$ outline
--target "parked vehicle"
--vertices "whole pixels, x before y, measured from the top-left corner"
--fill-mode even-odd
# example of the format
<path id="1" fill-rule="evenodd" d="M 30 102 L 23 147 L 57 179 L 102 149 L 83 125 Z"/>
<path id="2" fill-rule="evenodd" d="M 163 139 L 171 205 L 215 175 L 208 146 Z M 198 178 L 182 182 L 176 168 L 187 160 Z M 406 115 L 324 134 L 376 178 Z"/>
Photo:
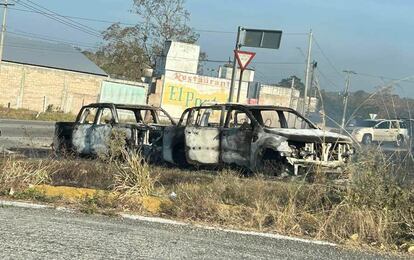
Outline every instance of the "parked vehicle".
<path id="1" fill-rule="evenodd" d="M 186 109 L 182 115 L 178 125 L 165 128 L 163 143 L 163 157 L 165 161 L 178 164 L 208 165 L 233 164 L 246 167 L 256 172 L 261 172 L 272 175 L 276 175 L 285 173 L 298 174 L 299 167 L 306 168 L 317 165 L 333 169 L 341 167 L 349 161 L 353 151 L 351 138 L 340 134 L 324 131 L 320 129 L 293 109 L 283 107 L 233 104 L 217 104 Z"/>
<path id="2" fill-rule="evenodd" d="M 146 156 L 157 155 L 161 156 L 163 130 L 166 126 L 175 124 L 174 120 L 169 116 L 167 112 L 160 108 L 144 105 L 127 105 L 108 103 L 97 103 L 82 107 L 75 122 L 57 122 L 55 127 L 54 150 L 59 153 L 67 151 L 82 155 L 92 155 L 107 154 L 109 147 L 109 142 L 112 134 L 116 131 L 121 131 L 125 136 L 126 145 L 128 149 L 136 150 L 140 149 Z"/>
<path id="3" fill-rule="evenodd" d="M 374 142 L 378 143 L 389 142 L 394 142 L 396 146 L 402 146 L 409 138 L 407 126 L 405 122 L 401 120 L 373 120 L 369 119 L 359 121 L 352 130 L 352 135 L 355 140 L 363 144 L 368 145 Z"/>

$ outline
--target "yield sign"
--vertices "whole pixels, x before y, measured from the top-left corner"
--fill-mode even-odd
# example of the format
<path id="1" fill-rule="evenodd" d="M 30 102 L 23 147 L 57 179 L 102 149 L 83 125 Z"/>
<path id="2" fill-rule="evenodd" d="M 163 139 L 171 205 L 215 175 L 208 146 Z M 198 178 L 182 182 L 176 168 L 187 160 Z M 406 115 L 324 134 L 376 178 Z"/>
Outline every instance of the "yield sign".
<path id="1" fill-rule="evenodd" d="M 245 69 L 254 57 L 256 53 L 252 52 L 243 51 L 237 50 L 235 50 L 235 55 L 237 59 L 240 69 L 243 70 Z"/>

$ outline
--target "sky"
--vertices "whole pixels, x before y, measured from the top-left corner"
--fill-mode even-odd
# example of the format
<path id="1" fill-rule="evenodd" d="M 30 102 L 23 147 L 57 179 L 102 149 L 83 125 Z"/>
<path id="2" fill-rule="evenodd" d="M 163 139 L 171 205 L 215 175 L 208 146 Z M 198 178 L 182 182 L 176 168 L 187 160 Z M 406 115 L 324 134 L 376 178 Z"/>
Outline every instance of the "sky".
<path id="1" fill-rule="evenodd" d="M 283 34 L 280 49 L 276 50 L 243 48 L 257 53 L 250 67 L 256 70 L 256 80 L 265 83 L 277 83 L 282 79 L 294 75 L 304 79 L 305 64 L 309 30 L 313 31 L 312 59 L 318 62 L 318 76 L 321 87 L 329 91 L 342 92 L 345 85 L 345 76 L 342 70 L 351 70 L 358 73 L 351 76 L 351 90 L 373 91 L 378 87 L 393 79 L 399 79 L 414 76 L 414 1 L 409 0 L 251 0 L 186 0 L 186 8 L 191 14 L 189 25 L 201 35 L 198 43 L 211 60 L 227 60 L 231 57 L 235 45 L 237 26 L 249 28 L 282 30 Z M 8 12 L 7 29 L 13 33 L 41 35 L 51 39 L 74 42 L 81 47 L 86 49 L 101 43 L 100 39 L 52 20 L 39 14 L 14 9 L 27 9 L 19 4 L 15 4 Z M 30 0 L 62 15 L 131 23 L 140 22 L 140 17 L 130 12 L 133 0 Z M 414 99 L 414 78 L 395 84 L 395 93 Z M 102 32 L 110 23 L 75 20 Z M 208 63 L 206 73 L 216 70 L 220 64 Z"/>

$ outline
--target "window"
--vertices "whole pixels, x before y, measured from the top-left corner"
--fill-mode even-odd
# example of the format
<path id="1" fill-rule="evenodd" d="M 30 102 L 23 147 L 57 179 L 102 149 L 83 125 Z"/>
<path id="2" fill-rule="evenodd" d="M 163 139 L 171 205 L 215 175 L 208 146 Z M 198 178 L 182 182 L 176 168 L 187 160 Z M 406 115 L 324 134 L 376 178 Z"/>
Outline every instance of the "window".
<path id="1" fill-rule="evenodd" d="M 148 124 L 152 124 L 156 123 L 156 120 L 154 116 L 155 116 L 152 110 L 140 110 L 141 119 L 143 123 Z"/>
<path id="2" fill-rule="evenodd" d="M 163 110 L 158 110 L 157 112 L 160 126 L 161 125 L 170 125 L 172 123 L 171 120 Z"/>
<path id="3" fill-rule="evenodd" d="M 98 109 L 95 107 L 88 107 L 84 109 L 81 116 L 80 121 L 81 124 L 93 124 L 96 116 L 97 114 Z"/>
<path id="4" fill-rule="evenodd" d="M 308 122 L 301 116 L 292 112 L 286 111 L 283 112 L 283 113 L 287 122 L 287 128 L 296 129 L 314 129 L 315 127 Z"/>
<path id="5" fill-rule="evenodd" d="M 279 113 L 275 110 L 262 110 L 261 113 L 261 119 L 265 127 L 276 128 L 282 128 L 282 124 L 283 124 L 280 117 L 279 118 Z"/>
<path id="6" fill-rule="evenodd" d="M 392 121 L 391 124 L 391 128 L 396 129 L 400 128 L 399 127 L 399 125 L 397 121 Z"/>
<path id="7" fill-rule="evenodd" d="M 389 129 L 390 127 L 390 123 L 389 121 L 385 121 L 381 123 L 376 126 L 377 129 Z"/>
<path id="8" fill-rule="evenodd" d="M 233 110 L 229 113 L 228 113 L 226 121 L 226 127 L 233 128 L 251 128 L 251 121 L 249 117 L 244 111 L 237 110 Z"/>
<path id="9" fill-rule="evenodd" d="M 198 109 L 198 111 L 193 111 L 197 113 L 196 122 L 195 120 L 195 125 L 203 127 L 220 127 L 221 113 L 221 108 L 201 108 L 203 109 Z"/>
<path id="10" fill-rule="evenodd" d="M 119 123 L 128 124 L 136 124 L 137 122 L 134 110 L 122 109 L 117 109 L 117 111 Z"/>
<path id="11" fill-rule="evenodd" d="M 406 123 L 402 121 L 399 121 L 399 125 L 401 129 L 407 129 L 408 128 Z"/>
<path id="12" fill-rule="evenodd" d="M 97 123 L 98 124 L 100 125 L 111 124 L 114 122 L 114 119 L 112 111 L 110 108 L 102 108 L 100 111 L 100 115 L 98 120 Z"/>

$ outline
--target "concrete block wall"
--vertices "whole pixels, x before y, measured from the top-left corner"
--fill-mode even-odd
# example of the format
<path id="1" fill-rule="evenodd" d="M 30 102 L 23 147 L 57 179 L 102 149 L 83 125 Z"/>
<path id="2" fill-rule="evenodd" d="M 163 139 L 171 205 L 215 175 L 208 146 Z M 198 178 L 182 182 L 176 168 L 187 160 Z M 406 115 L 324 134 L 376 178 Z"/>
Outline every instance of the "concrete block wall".
<path id="1" fill-rule="evenodd" d="M 3 62 L 0 69 L 0 104 L 7 107 L 9 103 L 12 108 L 24 108 L 36 111 L 42 111 L 49 105 L 53 105 L 54 108 L 60 108 L 62 111 L 70 113 L 77 113 L 82 105 L 90 103 L 97 102 L 101 88 L 102 81 L 107 77 L 62 70 Z"/>

